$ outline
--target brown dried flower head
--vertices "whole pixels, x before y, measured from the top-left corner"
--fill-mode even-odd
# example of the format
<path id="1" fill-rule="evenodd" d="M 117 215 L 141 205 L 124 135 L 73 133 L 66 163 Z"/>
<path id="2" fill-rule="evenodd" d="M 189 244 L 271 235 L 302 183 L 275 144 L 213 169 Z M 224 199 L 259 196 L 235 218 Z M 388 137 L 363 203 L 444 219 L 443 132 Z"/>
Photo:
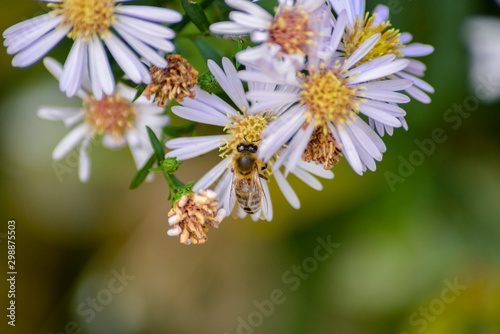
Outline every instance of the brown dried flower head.
<path id="1" fill-rule="evenodd" d="M 209 226 L 217 228 L 226 215 L 225 209 L 217 210 L 218 200 L 215 191 L 209 190 L 200 190 L 199 193 L 190 193 L 181 197 L 174 205 L 168 214 L 168 222 L 171 227 L 167 232 L 169 236 L 180 236 L 180 243 L 189 244 L 202 244 L 206 242 L 207 238 L 206 234 Z"/>
<path id="2" fill-rule="evenodd" d="M 150 67 L 150 71 L 152 76 L 152 81 L 146 88 L 143 94 L 149 99 L 156 94 L 155 101 L 158 101 L 158 106 L 165 107 L 167 100 L 174 99 L 179 102 L 183 101 L 184 97 L 194 98 L 195 92 L 191 90 L 198 81 L 197 77 L 198 73 L 187 61 L 179 55 L 167 55 L 166 57 L 168 65 L 165 69 L 161 69 L 154 66 Z"/>
<path id="3" fill-rule="evenodd" d="M 316 127 L 306 148 L 302 156 L 302 160 L 307 162 L 314 161 L 318 164 L 322 164 L 326 170 L 330 169 L 339 162 L 343 154 L 342 155 L 341 145 L 337 143 L 329 131 L 326 134 L 323 127 Z"/>

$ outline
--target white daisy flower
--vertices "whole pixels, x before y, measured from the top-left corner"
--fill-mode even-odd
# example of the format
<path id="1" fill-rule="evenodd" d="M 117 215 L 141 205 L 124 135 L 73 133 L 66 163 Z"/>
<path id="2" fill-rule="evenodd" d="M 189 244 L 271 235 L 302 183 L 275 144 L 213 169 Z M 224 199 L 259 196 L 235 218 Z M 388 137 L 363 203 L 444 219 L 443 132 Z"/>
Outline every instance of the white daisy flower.
<path id="1" fill-rule="evenodd" d="M 389 10 L 387 6 L 379 5 L 376 7 L 372 16 L 365 12 L 365 0 L 353 0 L 349 1 L 337 0 L 330 0 L 333 8 L 339 14 L 345 10 L 347 14 L 347 27 L 343 42 L 340 47 L 348 58 L 361 44 L 376 33 L 380 33 L 381 37 L 378 42 L 366 56 L 358 62 L 363 63 L 384 55 L 395 55 L 399 58 L 404 58 L 409 60 L 408 66 L 401 71 L 394 73 L 396 77 L 411 80 L 414 84 L 405 90 L 410 96 L 423 103 L 430 103 L 432 99 L 425 93 L 434 93 L 434 88 L 426 82 L 421 79 L 424 75 L 426 69 L 426 65 L 420 61 L 412 58 L 424 56 L 431 54 L 434 50 L 432 46 L 419 43 L 411 43 L 413 36 L 409 33 L 401 33 L 392 27 L 388 20 Z M 393 127 L 385 125 L 377 120 L 370 118 L 370 125 L 374 128 L 383 136 L 386 131 L 391 136 L 393 132 Z M 398 117 L 406 130 L 407 125 L 403 117 Z"/>
<path id="2" fill-rule="evenodd" d="M 160 137 L 163 128 L 169 121 L 169 117 L 161 114 L 164 109 L 153 104 L 144 97 L 140 97 L 135 102 L 131 102 L 136 94 L 136 90 L 119 83 L 116 94 L 97 100 L 90 92 L 91 88 L 88 81 L 85 77 L 82 84 L 83 89 L 77 91 L 77 96 L 83 100 L 83 108 L 43 107 L 38 110 L 38 116 L 48 120 L 62 120 L 71 131 L 64 137 L 54 150 L 52 156 L 55 161 L 60 160 L 81 143 L 79 157 L 79 179 L 83 182 L 89 181 L 90 173 L 90 161 L 87 150 L 89 145 L 97 140 L 96 136 L 103 135 L 102 143 L 106 148 L 117 149 L 128 145 L 131 151 L 138 169 L 142 167 L 153 153 L 146 127 L 147 125 Z M 50 58 L 45 58 L 44 63 L 47 68 L 57 79 L 61 78 L 63 71 L 61 64 Z"/>
<path id="3" fill-rule="evenodd" d="M 113 95 L 115 82 L 104 46 L 105 45 L 126 76 L 135 83 L 149 83 L 151 78 L 148 68 L 139 60 L 137 54 L 157 67 L 167 67 L 167 61 L 158 52 L 174 52 L 174 45 L 170 40 L 175 37 L 174 30 L 159 24 L 180 22 L 182 14 L 170 9 L 147 6 L 118 5 L 129 0 L 36 0 L 46 2 L 53 11 L 19 23 L 2 32 L 8 55 L 15 55 L 11 64 L 16 67 L 28 67 L 42 58 L 66 36 L 74 41 L 64 66 L 60 82 L 60 90 L 72 98 L 79 90 L 85 73 L 89 71 L 92 91 L 95 98 L 100 99 L 104 94 Z"/>
<path id="4" fill-rule="evenodd" d="M 309 54 L 310 48 L 316 44 L 316 40 L 322 35 L 325 24 L 334 18 L 329 7 L 324 0 L 278 0 L 278 5 L 273 16 L 259 5 L 247 0 L 226 0 L 227 5 L 238 10 L 229 14 L 230 21 L 214 23 L 210 26 L 210 30 L 213 34 L 230 35 L 249 35 L 252 42 L 259 44 L 255 47 L 250 47 L 238 53 L 236 57 L 239 62 L 248 66 L 259 64 L 260 68 L 267 67 L 265 71 L 275 71 L 282 73 L 291 66 L 300 71 L 304 66 L 306 56 Z"/>
<path id="5" fill-rule="evenodd" d="M 386 149 L 382 139 L 364 122 L 359 113 L 389 127 L 402 127 L 399 117 L 405 116 L 406 112 L 396 104 L 406 103 L 410 100 L 406 95 L 396 92 L 412 86 L 412 80 L 388 78 L 407 67 L 410 60 L 396 59 L 396 55 L 385 55 L 359 65 L 358 62 L 369 53 L 382 36 L 379 32 L 369 38 L 355 51 L 348 57 L 339 57 L 337 52 L 347 21 L 347 15 L 344 10 L 338 18 L 332 38 L 317 48 L 322 51 L 320 56 L 313 54 L 308 59 L 308 74 L 298 73 L 295 77 L 295 81 L 288 89 L 277 92 L 271 92 L 264 90 L 248 92 L 247 97 L 255 100 L 269 108 L 278 108 L 283 105 L 293 105 L 269 124 L 262 134 L 263 139 L 257 157 L 267 162 L 286 144 L 288 148 L 286 154 L 280 154 L 281 162 L 288 160 L 287 171 L 293 169 L 303 156 L 305 151 L 311 148 L 324 153 L 311 159 L 321 163 L 327 162 L 324 167 L 328 168 L 338 161 L 339 153 L 343 154 L 355 172 L 361 175 L 366 169 L 375 170 L 375 161 L 380 161 Z M 269 76 L 265 72 L 240 70 L 240 78 L 249 82 L 258 82 L 270 84 L 284 84 L 284 77 Z"/>
<path id="6" fill-rule="evenodd" d="M 283 194 L 294 208 L 300 208 L 300 203 L 297 196 L 279 169 L 274 167 L 271 160 L 267 165 L 262 161 L 255 158 L 255 152 L 259 150 L 260 136 L 263 130 L 271 119 L 282 112 L 278 107 L 275 111 L 263 110 L 255 111 L 256 101 L 248 101 L 241 81 L 233 64 L 225 57 L 223 63 L 223 70 L 214 62 L 209 59 L 208 64 L 210 70 L 220 85 L 237 107 L 235 109 L 218 97 L 201 90 L 195 85 L 196 95 L 194 99 L 187 98 L 178 106 L 172 108 L 173 113 L 188 120 L 224 127 L 226 134 L 222 135 L 178 138 L 167 141 L 166 146 L 172 150 L 165 157 L 176 157 L 180 160 L 192 158 L 216 149 L 221 151 L 222 161 L 199 180 L 193 187 L 193 191 L 207 188 L 218 180 L 215 190 L 226 212 L 231 212 L 238 201 L 239 216 L 244 217 L 249 212 L 253 219 L 264 218 L 270 221 L 273 215 L 270 195 L 266 180 L 273 176 L 276 180 Z M 312 174 L 325 178 L 333 178 L 333 173 L 322 168 L 312 163 L 300 162 L 290 171 L 314 189 L 321 190 L 322 185 Z M 248 177 L 241 181 L 255 197 L 248 196 L 248 205 L 242 205 L 242 199 L 237 198 L 240 194 L 234 185 L 241 173 L 246 164 Z M 255 84 L 251 83 L 248 90 L 267 89 L 271 91 L 279 91 L 280 87 L 272 85 Z M 245 155 L 249 158 L 238 161 L 241 155 Z M 250 180 L 250 173 L 254 177 Z"/>

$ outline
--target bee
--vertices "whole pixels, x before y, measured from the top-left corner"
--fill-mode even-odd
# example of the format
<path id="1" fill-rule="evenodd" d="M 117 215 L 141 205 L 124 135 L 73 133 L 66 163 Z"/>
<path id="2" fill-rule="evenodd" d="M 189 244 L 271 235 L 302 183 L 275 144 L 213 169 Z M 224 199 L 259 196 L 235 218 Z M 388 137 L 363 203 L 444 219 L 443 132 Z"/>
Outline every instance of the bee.
<path id="1" fill-rule="evenodd" d="M 250 214 L 256 214 L 260 212 L 259 219 L 264 219 L 268 212 L 268 207 L 262 184 L 262 180 L 269 180 L 265 172 L 268 166 L 256 157 L 258 146 L 250 142 L 245 141 L 237 144 L 237 152 L 233 158 L 231 170 L 233 174 L 231 197 L 231 206 L 235 205 L 235 200 L 241 208 L 246 212 Z M 234 212 L 238 214 L 237 206 Z"/>

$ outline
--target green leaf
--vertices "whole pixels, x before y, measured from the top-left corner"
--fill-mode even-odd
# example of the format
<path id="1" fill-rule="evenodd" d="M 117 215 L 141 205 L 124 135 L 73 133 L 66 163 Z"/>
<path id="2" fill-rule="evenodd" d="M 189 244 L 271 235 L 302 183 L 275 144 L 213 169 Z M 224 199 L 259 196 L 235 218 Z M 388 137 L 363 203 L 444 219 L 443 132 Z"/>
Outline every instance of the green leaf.
<path id="1" fill-rule="evenodd" d="M 130 185 L 130 189 L 135 189 L 139 187 L 145 180 L 149 173 L 149 170 L 153 165 L 156 160 L 154 155 L 152 155 L 143 167 L 137 172 L 132 181 Z"/>
<path id="2" fill-rule="evenodd" d="M 148 85 L 146 84 L 139 84 L 141 85 L 137 86 L 137 92 L 133 100 L 131 101 L 134 102 L 141 96 Z"/>
<path id="3" fill-rule="evenodd" d="M 180 199 L 183 195 L 187 195 L 192 192 L 192 188 L 194 184 L 193 180 L 182 187 L 180 187 L 177 189 L 173 191 L 174 195 L 172 199 L 172 208 L 174 204 L 174 203 Z"/>
<path id="4" fill-rule="evenodd" d="M 163 146 L 151 128 L 147 127 L 146 127 L 148 132 L 149 138 L 151 143 L 157 160 L 159 165 L 164 159 L 164 157 Z"/>
<path id="5" fill-rule="evenodd" d="M 201 6 L 196 2 L 188 0 L 181 0 L 182 5 L 187 15 L 201 32 L 205 33 L 209 32 L 209 26 L 210 24 Z"/>
<path id="6" fill-rule="evenodd" d="M 190 122 L 190 123 L 186 125 L 180 126 L 166 125 L 168 126 L 163 127 L 163 133 L 169 137 L 172 138 L 177 138 L 181 136 L 183 134 L 192 132 L 198 123 L 194 122 Z"/>
<path id="7" fill-rule="evenodd" d="M 193 42 L 199 51 L 206 60 L 210 59 L 214 61 L 220 66 L 222 66 L 222 57 L 216 49 L 215 49 L 208 43 L 198 36 Z"/>

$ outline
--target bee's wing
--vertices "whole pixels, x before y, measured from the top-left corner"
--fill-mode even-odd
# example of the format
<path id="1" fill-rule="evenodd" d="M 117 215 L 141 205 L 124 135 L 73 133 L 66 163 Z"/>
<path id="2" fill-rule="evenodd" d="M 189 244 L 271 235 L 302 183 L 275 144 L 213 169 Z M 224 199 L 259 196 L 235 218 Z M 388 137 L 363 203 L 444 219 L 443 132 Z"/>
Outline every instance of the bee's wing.
<path id="1" fill-rule="evenodd" d="M 263 189 L 262 210 L 263 213 L 266 220 L 271 221 L 273 216 L 273 211 L 272 204 L 270 196 L 269 189 L 267 184 L 267 180 L 261 178 L 261 184 Z"/>
<path id="2" fill-rule="evenodd" d="M 258 219 L 265 220 L 267 216 L 269 208 L 267 198 L 264 189 L 262 185 L 262 178 L 260 177 L 258 168 L 256 167 L 253 171 L 252 175 L 252 179 L 249 196 L 249 202 L 253 197 L 254 193 L 260 194 L 261 197 L 260 210 L 254 214 L 258 214 Z M 255 184 L 255 187 L 251 186 Z"/>
<path id="3" fill-rule="evenodd" d="M 238 181 L 238 179 L 237 174 L 233 172 L 233 175 L 231 183 L 231 187 L 229 197 L 229 206 L 228 210 L 231 210 L 231 216 L 236 219 L 241 217 L 239 210 L 240 208 L 239 204 L 236 204 L 236 196 L 235 185 Z"/>

